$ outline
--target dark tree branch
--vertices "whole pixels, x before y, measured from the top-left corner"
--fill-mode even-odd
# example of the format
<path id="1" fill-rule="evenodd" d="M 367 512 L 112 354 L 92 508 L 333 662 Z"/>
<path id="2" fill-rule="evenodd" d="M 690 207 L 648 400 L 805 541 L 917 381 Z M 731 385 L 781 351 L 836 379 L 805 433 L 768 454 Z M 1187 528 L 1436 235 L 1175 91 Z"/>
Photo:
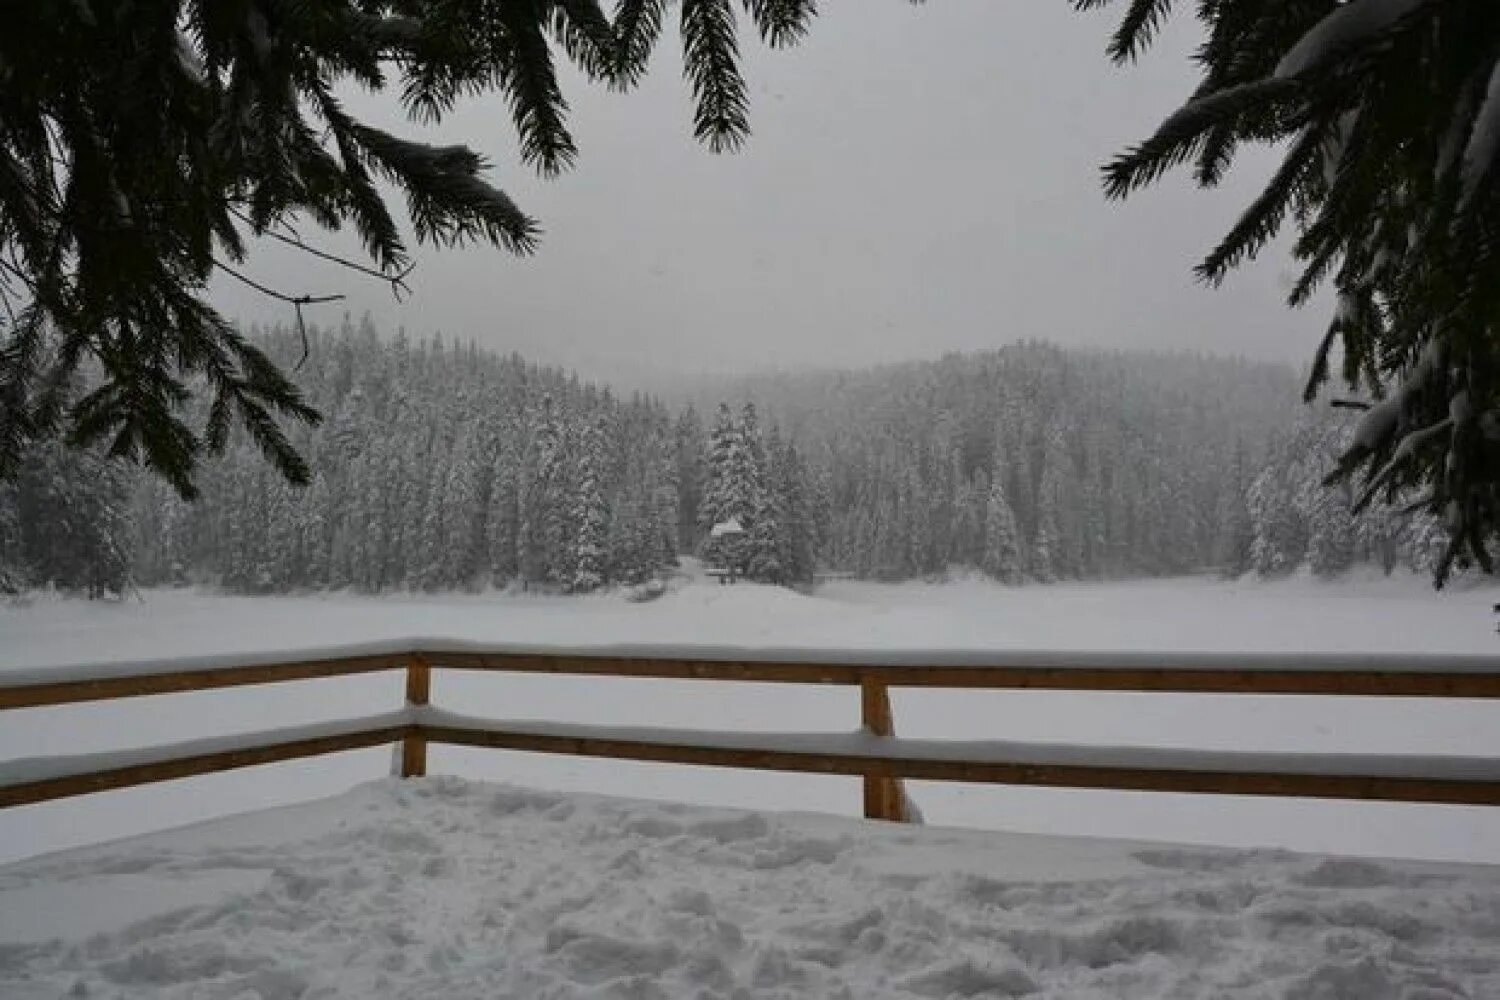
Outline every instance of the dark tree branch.
<path id="1" fill-rule="evenodd" d="M 216 258 L 215 266 L 254 290 L 293 306 L 295 313 L 303 350 L 295 369 L 300 369 L 307 359 L 310 349 L 302 308 L 303 306 L 344 300 L 346 296 L 342 294 L 335 294 L 316 296 L 308 294 L 295 296 L 280 292 L 260 283 L 237 271 Z"/>
<path id="2" fill-rule="evenodd" d="M 396 274 L 390 274 L 307 244 L 290 224 L 282 223 L 293 234 L 289 236 L 269 229 L 256 234 L 266 236 L 314 256 L 336 264 L 354 272 L 378 279 L 390 285 L 394 298 L 399 302 L 403 301 L 402 296 L 411 294 L 411 290 L 405 279 L 415 271 L 415 264 L 410 264 Z M 231 208 L 230 212 L 254 230 L 254 226 L 250 219 L 237 209 Z"/>

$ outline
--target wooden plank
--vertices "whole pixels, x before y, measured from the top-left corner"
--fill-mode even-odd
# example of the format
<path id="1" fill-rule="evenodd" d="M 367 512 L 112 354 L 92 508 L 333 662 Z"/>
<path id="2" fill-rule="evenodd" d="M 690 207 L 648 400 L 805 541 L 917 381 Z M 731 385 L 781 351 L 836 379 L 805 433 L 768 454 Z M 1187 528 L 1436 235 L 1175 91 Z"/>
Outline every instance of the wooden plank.
<path id="1" fill-rule="evenodd" d="M 484 728 L 397 725 L 345 734 L 267 744 L 0 787 L 0 808 L 396 742 L 416 734 L 425 741 L 501 749 L 680 764 L 855 776 L 860 777 L 1189 793 L 1354 799 L 1500 806 L 1500 781 L 1377 777 L 1356 775 L 1276 773 L 943 760 L 757 748 L 711 747 L 605 737 L 584 737 Z"/>
<path id="2" fill-rule="evenodd" d="M 403 725 L 196 755 L 90 773 L 52 778 L 0 787 L 0 808 L 41 802 L 76 795 L 139 785 L 398 742 L 411 727 Z"/>
<path id="3" fill-rule="evenodd" d="M 898 822 L 905 822 L 905 793 L 899 779 L 866 775 L 863 779 L 864 814 L 866 818 Z M 894 727 L 888 687 L 867 677 L 861 685 L 862 722 L 865 729 L 874 736 L 888 738 L 894 736 Z"/>
<path id="4" fill-rule="evenodd" d="M 1399 697 L 1500 698 L 1500 665 L 1494 673 L 1435 673 L 1380 670 L 1353 672 L 1308 670 L 1079 667 L 867 665 L 555 654 L 466 652 L 422 653 L 436 667 L 487 671 L 754 682 L 859 685 L 866 677 L 888 686 L 972 689 L 1025 689 L 1111 692 L 1168 692 L 1214 694 L 1277 694 Z M 216 669 L 181 670 L 148 675 L 8 686 L 0 678 L 0 709 L 32 707 L 346 675 L 405 667 L 410 654 L 402 653 Z"/>
<path id="5" fill-rule="evenodd" d="M 419 654 L 415 654 L 410 657 L 406 672 L 406 705 L 411 706 L 426 706 L 430 701 L 431 669 L 426 659 Z M 427 742 L 419 727 L 414 726 L 409 728 L 402 741 L 401 777 L 422 776 L 426 774 L 427 756 Z"/>
<path id="6" fill-rule="evenodd" d="M 422 726 L 428 741 L 459 745 L 665 763 L 812 773 L 1036 786 L 1212 794 L 1323 798 L 1479 805 L 1500 805 L 1500 781 L 1471 781 L 1317 774 L 1279 774 L 992 762 L 955 761 L 845 754 L 825 754 L 763 748 L 721 748 L 639 741 L 446 726 Z"/>
<path id="7" fill-rule="evenodd" d="M 861 668 L 855 665 L 742 661 L 655 657 L 628 657 L 604 655 L 578 655 L 424 651 L 428 658 L 437 668 L 487 671 L 641 678 L 854 685 L 860 682 Z"/>
<path id="8" fill-rule="evenodd" d="M 376 655 L 214 669 L 194 669 L 91 680 L 6 686 L 0 677 L 0 709 L 30 708 L 100 700 L 106 700 L 341 676 L 393 669 L 406 665 L 406 655 Z"/>
<path id="9" fill-rule="evenodd" d="M 871 665 L 590 655 L 427 651 L 428 659 L 440 668 L 484 671 L 777 683 L 859 685 L 866 677 L 888 686 L 975 689 L 1023 689 L 1114 692 L 1331 695 L 1391 697 L 1500 698 L 1500 660 L 1494 673 L 1438 673 L 1383 670 L 1361 671 L 1123 667 L 933 666 L 886 664 Z"/>

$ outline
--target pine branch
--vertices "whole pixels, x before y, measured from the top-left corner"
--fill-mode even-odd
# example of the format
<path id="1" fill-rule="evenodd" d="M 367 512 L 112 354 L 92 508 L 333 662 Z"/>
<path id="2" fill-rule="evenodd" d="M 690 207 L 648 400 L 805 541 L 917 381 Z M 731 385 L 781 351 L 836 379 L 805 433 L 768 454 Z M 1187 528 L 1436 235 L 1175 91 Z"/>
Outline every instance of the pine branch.
<path id="1" fill-rule="evenodd" d="M 544 177 L 553 177 L 574 163 L 578 151 L 564 121 L 568 108 L 558 85 L 550 49 L 544 36 L 540 0 L 509 0 L 501 6 L 504 28 L 502 47 L 495 55 L 496 75 L 508 97 L 513 120 L 521 140 L 521 153 L 523 161 L 536 167 Z"/>
<path id="2" fill-rule="evenodd" d="M 1317 164 L 1323 140 L 1323 128 L 1310 125 L 1288 152 L 1275 174 L 1220 243 L 1196 268 L 1199 277 L 1212 285 L 1220 284 L 1230 270 L 1254 256 L 1279 232 L 1289 206 L 1304 175 Z"/>
<path id="3" fill-rule="evenodd" d="M 737 150 L 748 136 L 748 101 L 745 84 L 739 72 L 735 17 L 729 0 L 682 0 L 681 24 L 684 58 L 684 74 L 690 81 L 695 98 L 694 135 L 716 153 Z"/>
<path id="4" fill-rule="evenodd" d="M 616 72 L 621 60 L 619 53 L 620 44 L 616 37 L 615 28 L 597 0 L 558 0 L 552 18 L 552 31 L 570 59 L 584 70 L 591 80 L 615 83 Z"/>
<path id="5" fill-rule="evenodd" d="M 1109 45 L 1108 54 L 1117 64 L 1134 61 L 1150 45 L 1162 23 L 1170 14 L 1174 0 L 1133 0 Z"/>
<path id="6" fill-rule="evenodd" d="M 783 47 L 793 45 L 804 37 L 816 12 L 815 0 L 744 0 L 744 4 L 758 30 L 763 41 L 774 47 Z"/>
<path id="7" fill-rule="evenodd" d="M 636 85 L 645 71 L 649 57 L 660 35 L 665 17 L 666 0 L 617 0 L 614 23 L 617 40 L 615 76 L 616 89 L 628 89 Z"/>
<path id="8" fill-rule="evenodd" d="M 1208 133 L 1218 127 L 1234 128 L 1241 115 L 1269 104 L 1287 102 L 1302 90 L 1296 81 L 1269 80 L 1244 84 L 1198 98 L 1185 105 L 1167 119 L 1153 136 L 1108 164 L 1103 170 L 1106 195 L 1111 198 L 1121 198 L 1159 179 L 1167 170 L 1184 162 L 1202 150 Z"/>

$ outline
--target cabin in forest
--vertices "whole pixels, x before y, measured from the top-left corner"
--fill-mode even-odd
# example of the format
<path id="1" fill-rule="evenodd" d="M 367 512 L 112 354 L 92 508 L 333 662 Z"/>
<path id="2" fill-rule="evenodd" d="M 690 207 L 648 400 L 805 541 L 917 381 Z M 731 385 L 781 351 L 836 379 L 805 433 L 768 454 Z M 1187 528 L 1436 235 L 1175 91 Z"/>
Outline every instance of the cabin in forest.
<path id="1" fill-rule="evenodd" d="M 732 517 L 724 521 L 714 524 L 710 530 L 710 542 L 713 550 L 722 552 L 726 550 L 733 552 L 736 548 L 734 541 L 744 536 L 745 530 L 738 518 Z M 743 573 L 743 567 L 734 559 L 724 559 L 724 565 L 709 565 L 705 571 L 708 576 L 718 579 L 721 584 L 733 584 Z M 722 541 L 729 544 L 712 545 L 712 543 Z"/>

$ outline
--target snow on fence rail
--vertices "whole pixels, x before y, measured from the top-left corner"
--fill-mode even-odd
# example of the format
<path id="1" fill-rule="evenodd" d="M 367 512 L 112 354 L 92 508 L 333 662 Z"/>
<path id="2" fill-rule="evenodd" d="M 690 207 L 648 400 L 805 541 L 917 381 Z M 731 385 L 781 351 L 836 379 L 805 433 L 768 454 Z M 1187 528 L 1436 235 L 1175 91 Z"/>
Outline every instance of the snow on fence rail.
<path id="1" fill-rule="evenodd" d="M 574 650 L 504 647 L 418 639 L 290 653 L 214 657 L 0 672 L 0 709 L 14 709 L 403 669 L 407 706 L 397 713 L 111 753 L 0 762 L 0 807 L 383 744 L 400 743 L 403 776 L 426 773 L 426 746 L 434 743 L 672 763 L 861 776 L 865 783 L 865 814 L 873 819 L 906 819 L 900 778 L 1070 787 L 1500 805 L 1500 759 L 1451 756 L 1327 755 L 1094 747 L 1006 742 L 909 741 L 895 738 L 888 689 L 908 687 L 1470 698 L 1500 698 L 1500 657 L 1323 656 L 1016 652 L 851 652 L 642 647 Z M 860 686 L 863 729 L 857 733 L 747 734 L 490 720 L 457 715 L 428 706 L 432 672 L 436 668 L 627 677 L 849 685 Z"/>

